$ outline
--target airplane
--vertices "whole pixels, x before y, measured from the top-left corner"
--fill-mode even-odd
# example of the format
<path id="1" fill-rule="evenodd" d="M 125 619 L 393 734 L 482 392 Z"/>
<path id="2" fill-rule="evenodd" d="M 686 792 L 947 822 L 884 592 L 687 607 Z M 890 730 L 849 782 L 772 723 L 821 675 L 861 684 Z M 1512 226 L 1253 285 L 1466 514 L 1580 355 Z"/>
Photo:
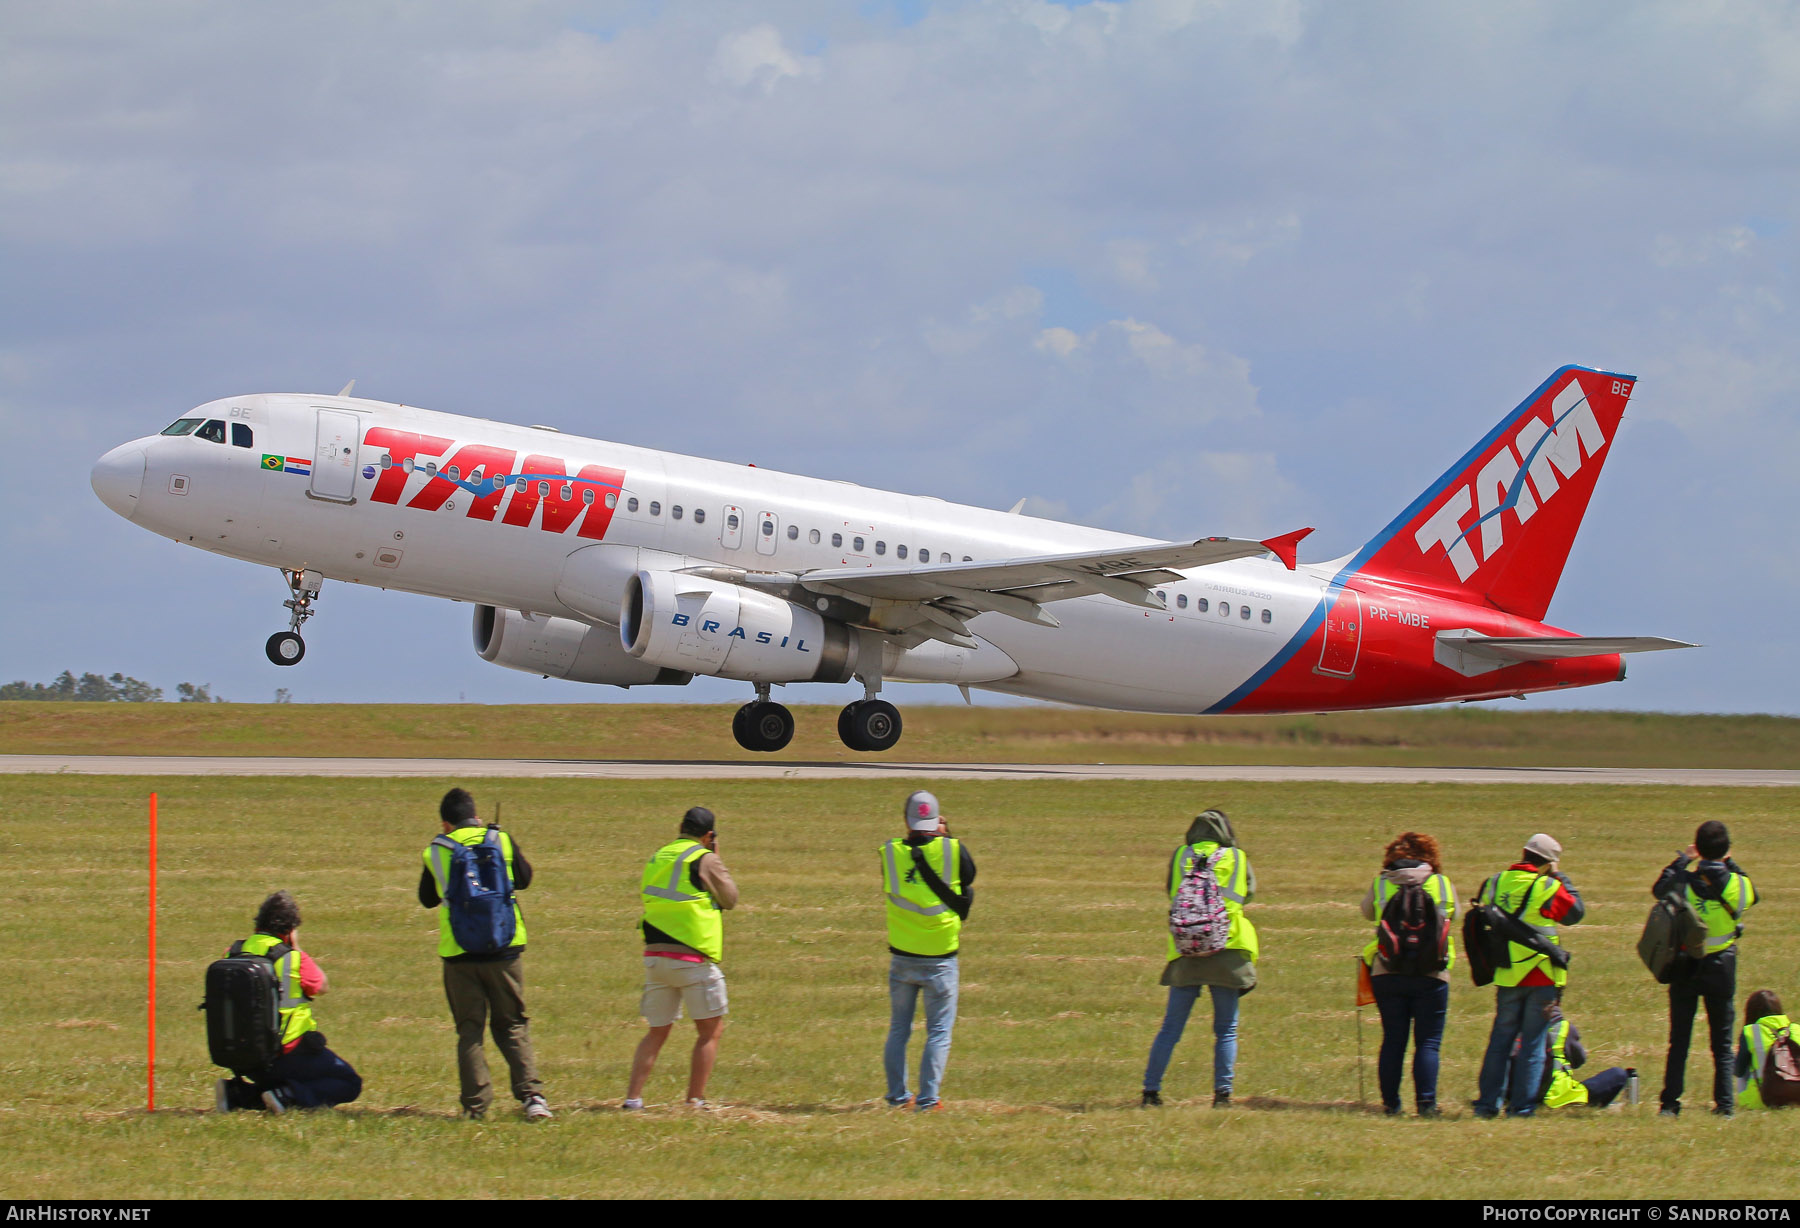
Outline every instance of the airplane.
<path id="1" fill-rule="evenodd" d="M 472 603 L 474 650 L 495 665 L 581 682 L 629 686 L 684 684 L 700 674 L 748 683 L 755 696 L 733 715 L 733 736 L 747 751 L 778 752 L 794 737 L 794 718 L 770 690 L 798 682 L 860 683 L 863 695 L 841 709 L 837 734 L 853 751 L 886 752 L 902 735 L 900 711 L 878 695 L 886 681 L 941 683 L 1080 705 L 1167 714 L 1320 712 L 1491 699 L 1623 680 L 1622 654 L 1695 646 L 1661 637 L 1582 637 L 1542 621 L 1636 381 L 1627 375 L 1571 365 L 1559 369 L 1356 553 L 1323 563 L 1297 561 L 1303 529 L 1273 537 L 1162 541 L 1024 515 L 895 492 L 353 397 L 258 393 L 204 403 L 159 432 L 107 451 L 91 470 L 95 494 L 118 515 L 177 542 L 282 570 L 290 625 L 265 643 L 270 662 L 295 667 L 306 653 L 301 633 L 328 578 Z"/>

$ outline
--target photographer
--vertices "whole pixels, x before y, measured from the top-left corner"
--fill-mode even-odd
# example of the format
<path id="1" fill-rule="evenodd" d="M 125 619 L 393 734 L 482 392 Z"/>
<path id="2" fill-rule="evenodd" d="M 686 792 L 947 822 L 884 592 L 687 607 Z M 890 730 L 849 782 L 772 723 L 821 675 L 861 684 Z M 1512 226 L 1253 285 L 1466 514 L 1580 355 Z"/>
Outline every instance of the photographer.
<path id="1" fill-rule="evenodd" d="M 1546 1008 L 1557 999 L 1567 980 L 1566 959 L 1555 959 L 1547 952 L 1561 946 L 1556 927 L 1580 923 L 1586 909 L 1571 881 L 1557 869 L 1563 847 L 1550 836 L 1539 833 L 1527 840 L 1519 860 L 1483 884 L 1476 900 L 1516 914 L 1536 934 L 1537 943 L 1530 947 L 1515 941 L 1508 944 L 1509 965 L 1495 968 L 1496 1012 L 1479 1077 L 1479 1094 L 1472 1107 L 1478 1118 L 1498 1117 L 1504 1088 L 1511 1088 L 1508 1116 L 1534 1116 L 1534 1095 L 1542 1080 L 1545 1058 Z"/>

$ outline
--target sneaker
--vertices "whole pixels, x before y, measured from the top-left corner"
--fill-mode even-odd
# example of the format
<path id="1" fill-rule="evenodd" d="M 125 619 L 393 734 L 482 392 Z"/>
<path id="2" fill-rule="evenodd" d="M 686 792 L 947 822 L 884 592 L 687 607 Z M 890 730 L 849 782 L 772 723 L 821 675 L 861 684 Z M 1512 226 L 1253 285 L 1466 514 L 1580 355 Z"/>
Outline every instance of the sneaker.
<path id="1" fill-rule="evenodd" d="M 1436 1118 L 1442 1116 L 1441 1109 L 1435 1104 L 1423 1104 L 1416 1107 L 1416 1115 L 1420 1118 Z"/>
<path id="2" fill-rule="evenodd" d="M 1674 1117 L 1678 1117 L 1680 1112 L 1679 1105 L 1664 1105 L 1659 1112 L 1659 1116 Z"/>
<path id="3" fill-rule="evenodd" d="M 1479 1101 L 1471 1102 L 1471 1106 L 1474 1117 L 1480 1120 L 1493 1120 L 1499 1116 L 1498 1110 L 1484 1107 Z"/>
<path id="4" fill-rule="evenodd" d="M 1398 1117 L 1402 1115 L 1402 1107 L 1397 1104 L 1392 1105 L 1383 1105 L 1383 1115 L 1391 1117 Z"/>
<path id="5" fill-rule="evenodd" d="M 523 1101 L 523 1116 L 528 1121 L 540 1121 L 553 1119 L 553 1114 L 547 1103 L 546 1098 L 540 1094 L 532 1094 Z"/>
<path id="6" fill-rule="evenodd" d="M 481 1108 L 471 1108 L 465 1107 L 460 1114 L 463 1119 L 480 1122 L 484 1120 L 486 1110 Z"/>
<path id="7" fill-rule="evenodd" d="M 701 1098 L 690 1097 L 685 1102 L 686 1107 L 690 1109 L 701 1110 L 708 1108 L 708 1102 Z"/>
<path id="8" fill-rule="evenodd" d="M 1729 1118 L 1734 1116 L 1734 1108 L 1730 1106 L 1718 1106 L 1711 1110 L 1713 1115 Z"/>
<path id="9" fill-rule="evenodd" d="M 271 1089 L 261 1093 L 261 1099 L 266 1110 L 273 1114 L 280 1115 L 293 1105 L 292 1100 L 277 1089 Z"/>
<path id="10" fill-rule="evenodd" d="M 883 1096 L 881 1102 L 885 1106 L 891 1108 L 904 1108 L 912 1105 L 912 1098 L 909 1094 L 898 1099 Z"/>
<path id="11" fill-rule="evenodd" d="M 942 1111 L 942 1101 L 932 1101 L 928 1103 L 917 1103 L 915 1111 L 919 1113 L 930 1113 Z"/>
<path id="12" fill-rule="evenodd" d="M 622 1101 L 621 1108 L 623 1111 L 632 1112 L 642 1111 L 644 1108 L 644 1101 L 640 1098 L 628 1098 Z"/>
<path id="13" fill-rule="evenodd" d="M 235 1107 L 231 1101 L 230 1092 L 230 1080 L 220 1079 L 215 1082 L 215 1111 L 222 1113 L 233 1111 Z"/>
<path id="14" fill-rule="evenodd" d="M 1162 1107 L 1162 1103 L 1159 1090 L 1143 1089 L 1140 1107 Z"/>
<path id="15" fill-rule="evenodd" d="M 1232 1100 L 1232 1093 L 1228 1090 L 1214 1092 L 1212 1104 L 1214 1108 L 1227 1108 L 1231 1106 Z"/>

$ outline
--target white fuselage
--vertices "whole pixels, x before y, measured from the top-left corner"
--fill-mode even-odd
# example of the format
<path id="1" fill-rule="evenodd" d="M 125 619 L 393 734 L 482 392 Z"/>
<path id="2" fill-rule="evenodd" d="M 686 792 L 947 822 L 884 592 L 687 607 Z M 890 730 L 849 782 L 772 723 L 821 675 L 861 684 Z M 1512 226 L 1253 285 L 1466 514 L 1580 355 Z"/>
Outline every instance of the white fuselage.
<path id="1" fill-rule="evenodd" d="M 143 455 L 142 481 L 128 508 L 102 492 L 109 504 L 149 530 L 220 554 L 342 581 L 593 622 L 594 606 L 573 607 L 558 594 L 569 557 L 599 542 L 639 550 L 643 556 L 767 572 L 900 565 L 929 551 L 930 561 L 995 560 L 1136 545 L 1144 538 L 939 500 L 363 399 L 260 393 L 212 402 L 186 415 L 249 431 L 220 443 L 194 434 L 149 437 L 115 450 L 101 463 L 122 471 Z M 1056 628 L 986 612 L 968 624 L 983 650 L 970 652 L 931 642 L 905 653 L 889 649 L 885 676 L 894 680 L 952 682 L 1056 701 L 1153 712 L 1204 713 L 1262 669 L 1313 615 L 1335 570 L 1256 558 L 1208 566 L 1162 587 L 1169 609 L 1148 610 L 1096 595 L 1055 602 Z M 503 455 L 510 473 L 549 475 L 496 491 L 478 484 L 496 475 Z M 592 529 L 603 513 L 585 498 L 617 500 L 599 538 Z M 461 454 L 456 487 L 434 477 Z M 424 437 L 410 457 L 392 439 Z M 579 480 L 588 467 L 620 478 Z"/>

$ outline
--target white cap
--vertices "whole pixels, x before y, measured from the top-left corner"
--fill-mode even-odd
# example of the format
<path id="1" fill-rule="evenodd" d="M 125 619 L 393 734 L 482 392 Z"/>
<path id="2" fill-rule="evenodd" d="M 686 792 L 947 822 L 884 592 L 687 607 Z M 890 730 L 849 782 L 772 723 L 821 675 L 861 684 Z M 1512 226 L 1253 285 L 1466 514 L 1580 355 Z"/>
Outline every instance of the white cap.
<path id="1" fill-rule="evenodd" d="M 918 831 L 930 831 L 938 828 L 942 815 L 938 800 L 932 792 L 918 791 L 911 794 L 906 801 L 904 811 L 909 830 Z"/>
<path id="2" fill-rule="evenodd" d="M 1524 845 L 1524 850 L 1547 862 L 1555 862 L 1559 860 L 1563 851 L 1560 843 L 1547 834 L 1538 833 L 1532 836 Z"/>

